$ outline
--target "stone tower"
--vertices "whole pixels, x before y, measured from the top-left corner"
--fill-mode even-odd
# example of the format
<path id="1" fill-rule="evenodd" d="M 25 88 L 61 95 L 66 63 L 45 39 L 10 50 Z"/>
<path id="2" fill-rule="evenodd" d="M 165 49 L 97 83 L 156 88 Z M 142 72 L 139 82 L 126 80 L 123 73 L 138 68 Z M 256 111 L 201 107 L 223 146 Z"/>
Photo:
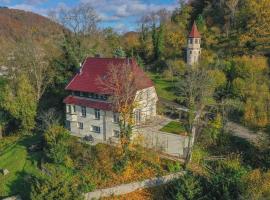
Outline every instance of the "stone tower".
<path id="1" fill-rule="evenodd" d="M 188 38 L 187 56 L 187 64 L 192 65 L 193 65 L 198 63 L 201 52 L 200 43 L 201 45 L 201 36 L 198 30 L 195 21 L 193 25 L 193 26 Z"/>

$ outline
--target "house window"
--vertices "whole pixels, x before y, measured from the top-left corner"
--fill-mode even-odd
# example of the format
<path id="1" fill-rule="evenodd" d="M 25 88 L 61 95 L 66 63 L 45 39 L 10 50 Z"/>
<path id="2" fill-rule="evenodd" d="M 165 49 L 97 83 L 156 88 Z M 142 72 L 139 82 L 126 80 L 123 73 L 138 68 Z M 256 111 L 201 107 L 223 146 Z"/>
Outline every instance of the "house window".
<path id="1" fill-rule="evenodd" d="M 140 110 L 136 110 L 135 113 L 135 120 L 136 124 L 139 124 L 141 121 L 141 111 Z"/>
<path id="2" fill-rule="evenodd" d="M 195 39 L 195 44 L 198 44 L 198 39 Z"/>
<path id="3" fill-rule="evenodd" d="M 93 93 L 89 93 L 88 97 L 91 98 L 95 97 L 94 96 L 94 94 Z"/>
<path id="4" fill-rule="evenodd" d="M 96 133 L 100 133 L 100 127 L 98 126 L 91 126 L 91 131 L 95 132 Z"/>
<path id="5" fill-rule="evenodd" d="M 76 111 L 76 107 L 77 106 L 73 105 L 73 113 L 77 112 Z"/>
<path id="6" fill-rule="evenodd" d="M 71 105 L 67 105 L 66 107 L 66 111 L 67 113 L 71 113 Z"/>
<path id="7" fill-rule="evenodd" d="M 76 91 L 74 93 L 75 96 L 80 96 L 80 92 Z"/>
<path id="8" fill-rule="evenodd" d="M 86 107 L 85 106 L 81 106 L 81 115 L 82 117 L 86 117 Z"/>
<path id="9" fill-rule="evenodd" d="M 87 92 L 83 92 L 83 97 L 87 97 L 86 98 L 88 97 L 88 93 Z"/>
<path id="10" fill-rule="evenodd" d="M 190 51 L 190 54 L 192 54 L 192 51 Z"/>
<path id="11" fill-rule="evenodd" d="M 77 126 L 79 129 L 83 130 L 83 123 L 79 122 L 78 121 Z"/>
<path id="12" fill-rule="evenodd" d="M 189 43 L 192 44 L 193 43 L 192 39 L 189 39 Z"/>
<path id="13" fill-rule="evenodd" d="M 100 117 L 100 110 L 99 109 L 95 109 L 95 119 L 98 119 L 99 121 Z"/>
<path id="14" fill-rule="evenodd" d="M 120 136 L 120 131 L 117 130 L 113 130 L 113 137 L 119 138 Z"/>
<path id="15" fill-rule="evenodd" d="M 113 113 L 113 122 L 115 123 L 119 123 L 119 114 L 117 113 Z"/>
<path id="16" fill-rule="evenodd" d="M 70 121 L 66 120 L 66 124 L 65 122 L 66 130 L 67 128 L 70 132 L 71 128 L 71 125 Z"/>

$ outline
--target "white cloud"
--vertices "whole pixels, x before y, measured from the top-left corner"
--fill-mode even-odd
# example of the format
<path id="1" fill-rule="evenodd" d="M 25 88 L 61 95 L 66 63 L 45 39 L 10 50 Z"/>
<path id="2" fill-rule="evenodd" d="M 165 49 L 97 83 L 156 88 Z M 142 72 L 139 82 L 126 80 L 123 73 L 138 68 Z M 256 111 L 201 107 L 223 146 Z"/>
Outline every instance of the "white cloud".
<path id="1" fill-rule="evenodd" d="M 26 0 L 24 1 L 25 3 L 26 4 L 34 5 L 44 3 L 48 1 L 49 0 Z"/>
<path id="2" fill-rule="evenodd" d="M 140 0 L 98 0 L 100 1 L 92 0 L 81 0 L 82 3 L 90 3 L 98 12 L 101 16 L 107 16 L 109 15 L 115 17 L 122 18 L 134 16 L 139 16 L 145 13 L 148 13 L 153 11 L 157 11 L 161 9 L 165 8 L 168 10 L 173 10 L 177 5 L 176 1 L 172 4 L 163 4 L 145 3 L 144 1 Z"/>

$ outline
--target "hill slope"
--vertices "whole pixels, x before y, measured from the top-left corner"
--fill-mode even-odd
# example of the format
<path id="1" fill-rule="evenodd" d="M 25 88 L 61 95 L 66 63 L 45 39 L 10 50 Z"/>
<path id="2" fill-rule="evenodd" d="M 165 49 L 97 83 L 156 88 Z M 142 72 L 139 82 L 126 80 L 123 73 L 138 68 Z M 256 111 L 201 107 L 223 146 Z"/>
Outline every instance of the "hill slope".
<path id="1" fill-rule="evenodd" d="M 15 9 L 1 8 L 0 11 L 0 38 L 5 39 L 7 39 L 15 41 L 22 39 L 23 39 L 27 36 L 35 36 L 40 39 L 41 38 L 46 38 L 46 37 L 58 34 L 62 32 L 63 27 L 47 18 L 37 14 L 20 10 Z"/>

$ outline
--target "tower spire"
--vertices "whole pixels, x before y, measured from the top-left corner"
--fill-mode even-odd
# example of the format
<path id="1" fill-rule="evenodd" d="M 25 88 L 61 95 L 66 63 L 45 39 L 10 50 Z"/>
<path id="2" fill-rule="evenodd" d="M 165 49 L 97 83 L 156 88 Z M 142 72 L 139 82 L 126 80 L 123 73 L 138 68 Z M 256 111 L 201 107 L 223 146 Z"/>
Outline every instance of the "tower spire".
<path id="1" fill-rule="evenodd" d="M 195 21 L 194 22 L 191 31 L 188 37 L 187 57 L 187 62 L 189 65 L 193 65 L 198 63 L 201 52 L 200 43 L 201 45 L 201 36 L 197 28 Z"/>

